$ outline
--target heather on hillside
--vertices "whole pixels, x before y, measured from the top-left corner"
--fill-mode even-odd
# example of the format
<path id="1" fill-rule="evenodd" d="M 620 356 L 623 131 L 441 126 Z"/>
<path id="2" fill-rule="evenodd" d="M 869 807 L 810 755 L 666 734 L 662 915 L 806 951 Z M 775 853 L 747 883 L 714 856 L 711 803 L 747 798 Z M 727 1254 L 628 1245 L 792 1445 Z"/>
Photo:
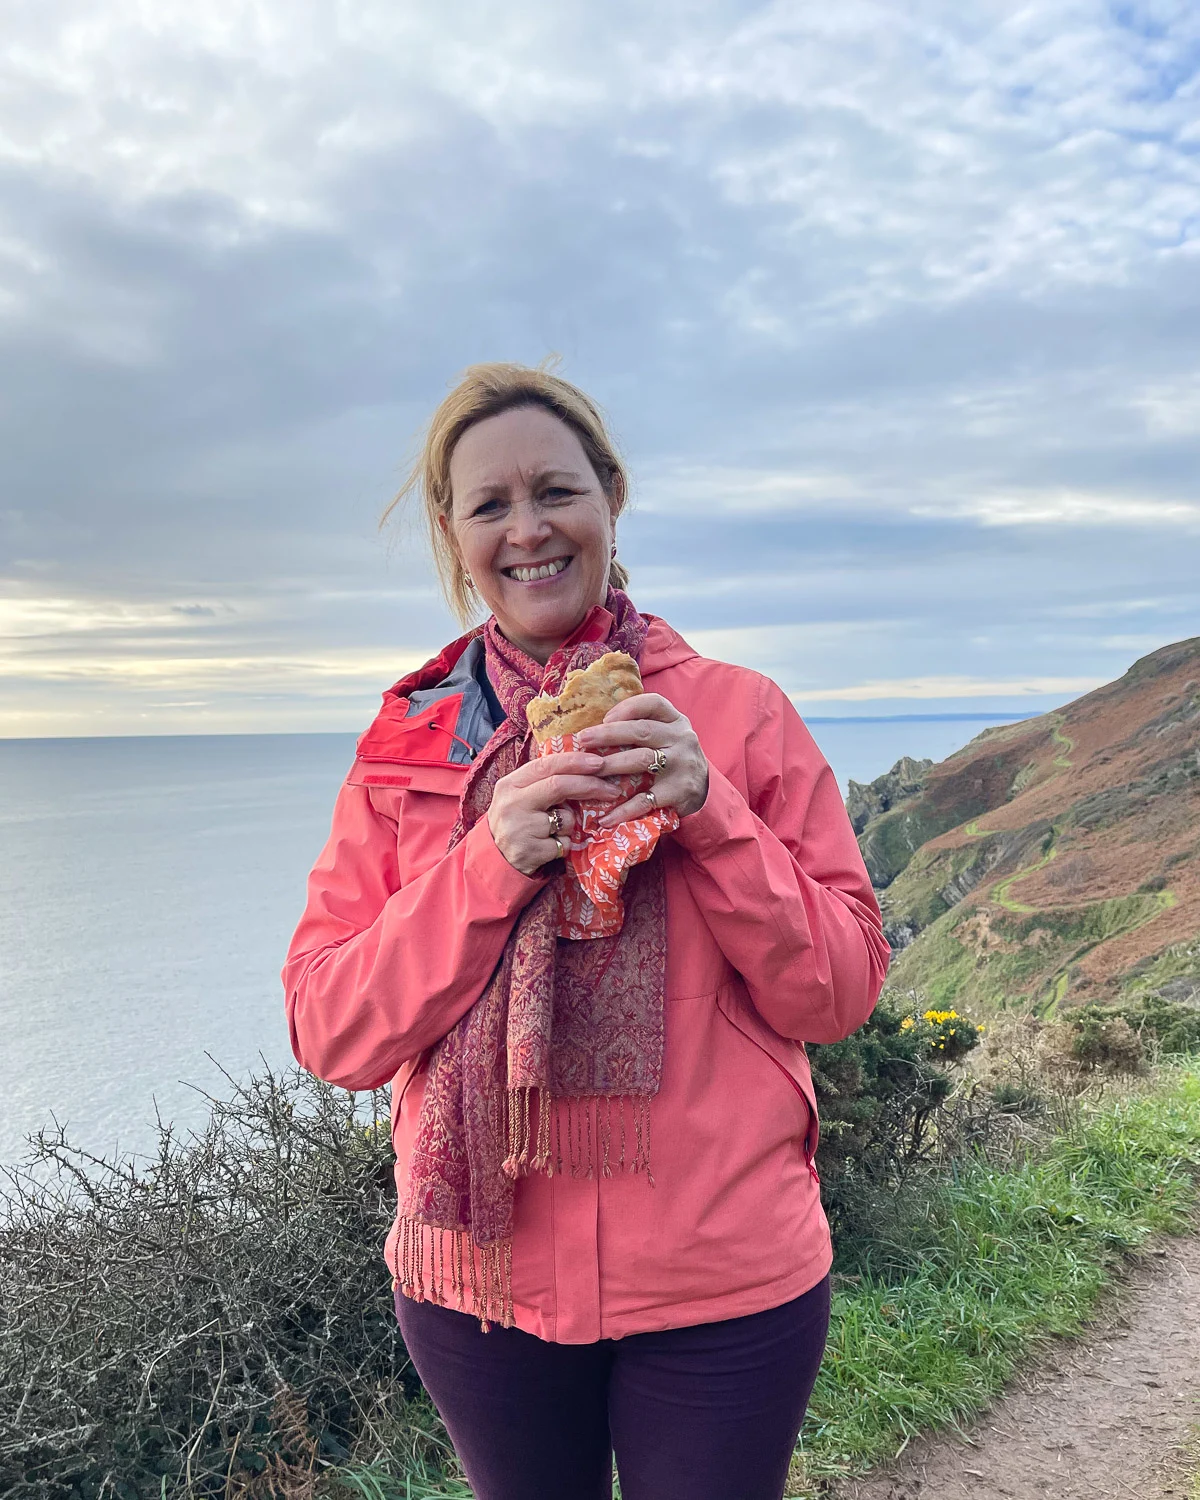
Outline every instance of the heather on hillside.
<path id="1" fill-rule="evenodd" d="M 906 760 L 868 785 L 851 784 L 848 805 L 896 955 L 889 980 L 900 989 L 917 988 L 940 1005 L 974 1009 L 1031 1008 L 1045 1017 L 1084 1004 L 1118 1005 L 1156 997 L 1200 1006 L 1200 649 L 1200 637 L 1162 648 L 1133 665 L 1123 677 L 1051 713 L 986 731 L 939 764 Z"/>

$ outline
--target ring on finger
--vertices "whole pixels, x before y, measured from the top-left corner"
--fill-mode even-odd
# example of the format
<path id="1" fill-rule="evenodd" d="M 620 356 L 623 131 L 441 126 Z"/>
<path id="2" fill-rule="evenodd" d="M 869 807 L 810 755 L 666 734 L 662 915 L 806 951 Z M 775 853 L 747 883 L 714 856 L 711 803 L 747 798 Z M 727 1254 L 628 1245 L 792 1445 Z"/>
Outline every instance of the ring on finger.
<path id="1" fill-rule="evenodd" d="M 656 776 L 665 770 L 667 762 L 667 753 L 665 748 L 658 748 L 654 750 L 652 758 L 648 768 L 649 774 Z"/>
<path id="2" fill-rule="evenodd" d="M 549 836 L 552 838 L 559 834 L 562 828 L 562 817 L 561 810 L 556 807 L 548 810 L 549 826 Z"/>
<path id="3" fill-rule="evenodd" d="M 652 808 L 656 808 L 657 806 L 656 796 L 653 790 L 648 789 L 643 794 L 646 798 Z"/>
<path id="4" fill-rule="evenodd" d="M 565 859 L 565 852 L 563 844 L 560 838 L 556 835 L 552 835 L 557 851 L 557 857 L 561 859 Z"/>

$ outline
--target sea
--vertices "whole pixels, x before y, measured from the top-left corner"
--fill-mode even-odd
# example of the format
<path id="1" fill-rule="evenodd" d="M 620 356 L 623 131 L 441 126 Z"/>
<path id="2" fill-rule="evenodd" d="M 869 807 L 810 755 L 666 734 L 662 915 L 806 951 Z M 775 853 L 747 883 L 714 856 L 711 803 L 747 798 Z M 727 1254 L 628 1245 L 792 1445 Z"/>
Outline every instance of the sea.
<path id="1" fill-rule="evenodd" d="M 31 1135 L 62 1128 L 71 1143 L 101 1157 L 140 1156 L 154 1149 L 159 1119 L 184 1138 L 207 1118 L 211 1101 L 263 1066 L 292 1067 L 278 970 L 304 903 L 306 875 L 326 840 L 334 798 L 354 754 L 352 734 L 0 739 L 0 1166 L 18 1166 L 29 1158 Z M 845 792 L 848 779 L 870 781 L 904 755 L 942 759 L 1000 717 L 918 716 L 806 720 Z"/>

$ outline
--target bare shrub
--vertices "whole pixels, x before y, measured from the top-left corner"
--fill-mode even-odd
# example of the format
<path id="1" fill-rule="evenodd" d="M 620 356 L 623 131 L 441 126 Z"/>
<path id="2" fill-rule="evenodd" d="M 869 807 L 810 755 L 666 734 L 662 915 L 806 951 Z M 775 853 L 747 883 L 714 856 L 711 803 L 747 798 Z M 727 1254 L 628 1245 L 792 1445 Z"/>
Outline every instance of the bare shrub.
<path id="1" fill-rule="evenodd" d="M 212 1116 L 203 1131 L 181 1142 L 160 1122 L 157 1155 L 147 1162 L 98 1158 L 71 1145 L 62 1132 L 40 1134 L 24 1167 L 8 1171 L 0 1200 L 0 1492 L 11 1500 L 222 1495 L 234 1500 L 311 1496 L 319 1469 L 333 1461 L 369 1462 L 394 1453 L 407 1441 L 435 1450 L 445 1438 L 401 1430 L 418 1384 L 399 1337 L 381 1245 L 393 1211 L 392 1155 L 385 1094 L 371 1095 L 369 1118 L 355 1112 L 355 1097 L 294 1070 L 279 1076 L 268 1070 L 224 1099 L 210 1097 Z"/>

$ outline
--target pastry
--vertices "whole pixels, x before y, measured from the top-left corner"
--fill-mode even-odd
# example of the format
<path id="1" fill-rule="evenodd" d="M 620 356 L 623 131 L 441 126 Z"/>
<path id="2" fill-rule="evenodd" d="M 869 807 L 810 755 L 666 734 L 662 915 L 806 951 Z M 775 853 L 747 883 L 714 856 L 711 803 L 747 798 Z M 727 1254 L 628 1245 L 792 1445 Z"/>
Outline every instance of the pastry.
<path id="1" fill-rule="evenodd" d="M 641 694 L 643 687 L 637 663 L 624 652 L 612 652 L 604 655 L 587 667 L 569 672 L 558 697 L 536 697 L 526 707 L 527 720 L 539 746 L 554 737 L 572 734 L 601 723 L 610 709 L 623 699 Z"/>

